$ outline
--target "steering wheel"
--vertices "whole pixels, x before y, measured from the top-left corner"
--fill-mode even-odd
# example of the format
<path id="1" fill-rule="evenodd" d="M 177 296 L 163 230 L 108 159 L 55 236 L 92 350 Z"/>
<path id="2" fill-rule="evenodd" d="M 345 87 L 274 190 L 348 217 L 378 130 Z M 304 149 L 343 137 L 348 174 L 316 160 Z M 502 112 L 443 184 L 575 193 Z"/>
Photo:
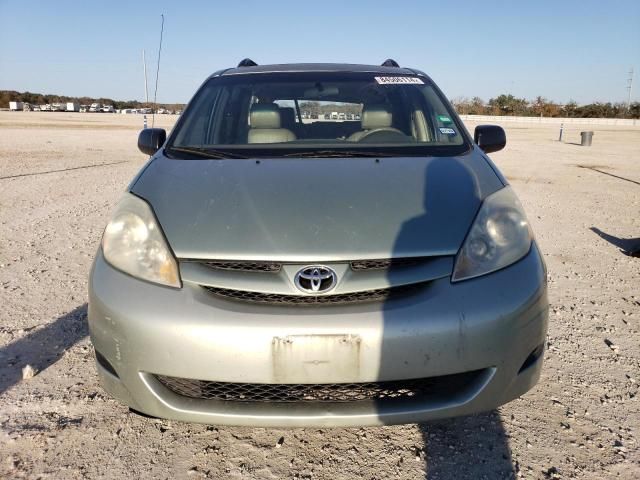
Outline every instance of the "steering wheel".
<path id="1" fill-rule="evenodd" d="M 390 134 L 393 136 L 400 136 L 404 138 L 408 137 L 402 132 L 398 129 L 390 127 L 384 127 L 382 128 L 376 128 L 368 131 L 361 136 L 358 140 L 358 142 L 361 142 L 366 139 L 372 140 L 370 137 L 376 136 L 380 136 L 386 134 Z"/>

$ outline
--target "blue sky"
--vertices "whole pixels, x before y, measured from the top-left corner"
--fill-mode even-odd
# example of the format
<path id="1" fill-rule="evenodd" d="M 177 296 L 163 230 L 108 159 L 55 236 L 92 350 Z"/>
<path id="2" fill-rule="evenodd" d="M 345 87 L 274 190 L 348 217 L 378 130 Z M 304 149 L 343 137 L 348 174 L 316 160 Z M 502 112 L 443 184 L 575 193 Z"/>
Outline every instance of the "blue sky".
<path id="1" fill-rule="evenodd" d="M 461 96 L 489 98 L 503 92 L 530 98 L 540 95 L 562 102 L 627 101 L 626 81 L 630 67 L 635 69 L 634 99 L 640 99 L 640 0 L 530 1 L 385 1 L 224 1 L 56 1 L 0 0 L 0 89 L 81 96 L 106 97 L 123 100 L 145 98 L 141 54 L 146 49 L 150 91 L 154 84 L 161 12 L 166 18 L 158 94 L 159 102 L 186 102 L 206 77 L 217 69 L 235 65 L 246 56 L 260 63 L 325 62 L 379 63 L 390 56 L 403 65 L 416 67 L 428 72 L 450 98 Z"/>

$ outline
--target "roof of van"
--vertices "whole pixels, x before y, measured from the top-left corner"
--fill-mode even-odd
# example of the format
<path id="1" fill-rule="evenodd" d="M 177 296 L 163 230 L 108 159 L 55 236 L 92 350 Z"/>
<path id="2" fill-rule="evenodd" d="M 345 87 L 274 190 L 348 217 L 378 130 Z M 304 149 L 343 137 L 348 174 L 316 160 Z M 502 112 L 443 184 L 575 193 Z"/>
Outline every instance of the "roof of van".
<path id="1" fill-rule="evenodd" d="M 211 77 L 243 74 L 262 73 L 289 72 L 353 72 L 376 73 L 388 75 L 413 75 L 418 74 L 427 76 L 423 72 L 414 69 L 374 65 L 349 64 L 329 63 L 292 63 L 290 64 L 279 64 L 248 66 L 238 67 L 219 71 L 210 76 Z"/>

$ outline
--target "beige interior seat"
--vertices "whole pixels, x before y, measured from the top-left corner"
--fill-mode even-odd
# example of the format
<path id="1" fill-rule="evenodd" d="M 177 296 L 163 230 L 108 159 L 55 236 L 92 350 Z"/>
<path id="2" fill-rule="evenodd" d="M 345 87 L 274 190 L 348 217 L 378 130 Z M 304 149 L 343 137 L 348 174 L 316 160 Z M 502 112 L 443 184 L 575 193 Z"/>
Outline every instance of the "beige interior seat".
<path id="1" fill-rule="evenodd" d="M 372 130 L 381 129 L 396 130 L 401 133 L 399 130 L 392 128 L 393 118 L 391 110 L 386 105 L 369 105 L 363 107 L 361 118 L 361 126 L 362 130 L 351 135 L 347 140 L 349 141 L 356 142 Z"/>
<path id="2" fill-rule="evenodd" d="M 274 104 L 255 104 L 251 106 L 250 115 L 250 129 L 248 133 L 248 144 L 261 143 L 273 143 L 286 142 L 296 140 L 295 134 L 286 128 L 281 128 L 281 117 L 278 105 Z"/>
<path id="3" fill-rule="evenodd" d="M 415 109 L 411 117 L 411 131 L 412 135 L 416 141 L 421 142 L 431 142 L 431 137 L 424 114 L 421 109 Z"/>

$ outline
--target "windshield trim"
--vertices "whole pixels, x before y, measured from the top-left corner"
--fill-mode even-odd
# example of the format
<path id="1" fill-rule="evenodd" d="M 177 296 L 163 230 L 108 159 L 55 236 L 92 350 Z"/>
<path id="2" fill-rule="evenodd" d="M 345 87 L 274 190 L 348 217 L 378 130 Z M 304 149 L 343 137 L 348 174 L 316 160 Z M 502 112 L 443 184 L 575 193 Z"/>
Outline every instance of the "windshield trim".
<path id="1" fill-rule="evenodd" d="M 229 159 L 286 158 L 290 159 L 295 158 L 332 158 L 340 156 L 341 151 L 344 151 L 344 157 L 377 158 L 387 157 L 392 158 L 415 157 L 449 157 L 465 155 L 471 151 L 473 147 L 464 144 L 453 146 L 401 146 L 393 147 L 387 144 L 383 146 L 369 145 L 361 151 L 348 145 L 344 148 L 327 148 L 327 145 L 296 147 L 291 146 L 275 148 L 266 146 L 274 144 L 236 145 L 215 145 L 214 151 L 227 154 Z M 163 153 L 167 158 L 176 159 L 201 159 L 208 160 L 204 156 L 193 153 L 182 152 L 168 145 L 163 149 Z M 317 156 L 311 155 L 317 152 Z"/>

